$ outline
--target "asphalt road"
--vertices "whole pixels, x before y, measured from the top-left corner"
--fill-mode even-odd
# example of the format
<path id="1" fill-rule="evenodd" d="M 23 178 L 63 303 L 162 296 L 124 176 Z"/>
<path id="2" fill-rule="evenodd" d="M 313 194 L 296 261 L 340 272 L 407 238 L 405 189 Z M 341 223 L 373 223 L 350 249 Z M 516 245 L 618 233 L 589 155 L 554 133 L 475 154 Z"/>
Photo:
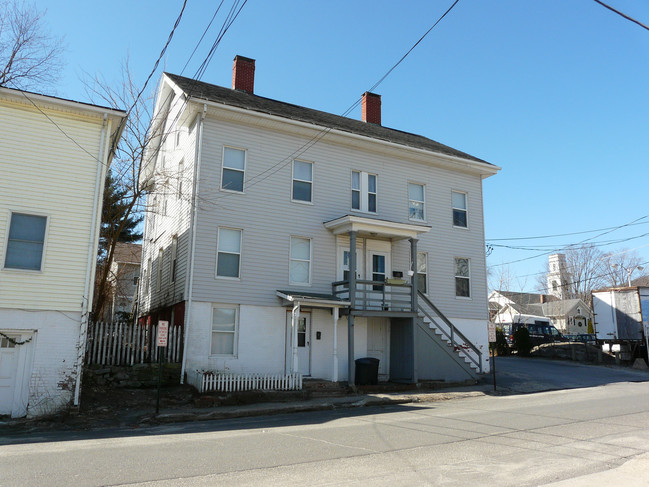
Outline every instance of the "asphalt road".
<path id="1" fill-rule="evenodd" d="M 649 370 L 636 370 L 626 367 L 600 366 L 585 365 L 575 362 L 528 358 L 521 358 L 515 357 L 495 357 L 496 373 L 496 386 L 506 391 L 512 391 L 522 393 L 588 387 L 592 387 L 621 382 L 649 381 Z M 493 384 L 491 373 L 486 379 L 489 383 Z"/>
<path id="2" fill-rule="evenodd" d="M 166 486 L 254 485 L 351 485 L 355 486 L 396 485 L 491 485 L 508 486 L 542 485 L 564 480 L 567 485 L 606 485 L 635 485 L 621 479 L 622 474 L 647 486 L 649 442 L 649 382 L 627 382 L 626 371 L 599 367 L 583 370 L 562 362 L 548 362 L 565 366 L 554 371 L 565 383 L 569 374 L 607 374 L 606 385 L 533 394 L 473 397 L 434 403 L 340 410 L 155 427 L 136 431 L 109 430 L 89 433 L 45 433 L 20 439 L 0 440 L 0 486 L 46 486 L 127 485 Z M 502 371 L 514 382 L 526 379 L 521 365 L 514 360 L 503 361 Z M 516 371 L 506 371 L 508 362 Z"/>

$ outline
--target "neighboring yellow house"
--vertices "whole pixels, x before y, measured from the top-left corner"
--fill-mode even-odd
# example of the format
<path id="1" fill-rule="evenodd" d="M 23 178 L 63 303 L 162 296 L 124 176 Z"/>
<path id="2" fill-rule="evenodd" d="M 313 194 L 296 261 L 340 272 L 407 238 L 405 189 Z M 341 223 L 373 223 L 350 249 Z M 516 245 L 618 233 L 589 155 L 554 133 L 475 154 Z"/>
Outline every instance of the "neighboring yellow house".
<path id="1" fill-rule="evenodd" d="M 48 414 L 78 402 L 88 314 L 91 307 L 105 176 L 110 162 L 110 148 L 120 136 L 124 111 L 6 88 L 0 89 L 0 414 L 16 417 Z"/>

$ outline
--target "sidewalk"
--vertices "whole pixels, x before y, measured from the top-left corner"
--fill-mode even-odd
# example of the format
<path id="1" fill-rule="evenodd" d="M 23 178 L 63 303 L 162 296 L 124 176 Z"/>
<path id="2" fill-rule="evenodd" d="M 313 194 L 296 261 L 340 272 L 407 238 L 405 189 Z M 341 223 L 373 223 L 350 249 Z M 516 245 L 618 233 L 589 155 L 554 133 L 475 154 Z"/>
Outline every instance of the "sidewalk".
<path id="1" fill-rule="evenodd" d="M 186 391 L 166 390 L 162 401 L 159 414 L 155 414 L 155 390 L 120 390 L 121 396 L 127 395 L 134 399 L 113 396 L 110 403 L 100 396 L 92 399 L 103 405 L 88 408 L 88 401 L 82 404 L 81 410 L 68 412 L 46 418 L 0 419 L 0 433 L 11 433 L 49 431 L 78 431 L 111 428 L 127 428 L 131 429 L 162 424 L 225 419 L 351 408 L 432 402 L 485 395 L 493 392 L 493 385 L 484 382 L 473 385 L 449 384 L 443 389 L 422 389 L 397 392 L 383 392 L 351 393 L 346 394 L 321 392 L 310 397 L 301 392 L 287 394 L 283 397 L 277 394 L 268 394 L 268 400 L 257 398 L 252 403 L 231 405 L 218 405 L 207 407 L 198 407 L 204 397 L 179 398 Z M 237 395 L 229 397 L 237 402 Z"/>

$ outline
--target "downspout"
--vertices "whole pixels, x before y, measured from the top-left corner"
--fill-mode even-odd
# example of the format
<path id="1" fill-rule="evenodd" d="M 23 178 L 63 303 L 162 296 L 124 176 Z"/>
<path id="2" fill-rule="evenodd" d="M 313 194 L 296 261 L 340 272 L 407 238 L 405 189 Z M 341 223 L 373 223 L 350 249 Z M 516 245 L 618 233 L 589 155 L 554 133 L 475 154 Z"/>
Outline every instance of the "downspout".
<path id="1" fill-rule="evenodd" d="M 80 328 L 77 355 L 77 366 L 73 405 L 78 406 L 80 397 L 82 370 L 85 354 L 89 316 L 89 311 L 92 304 L 96 264 L 97 250 L 98 246 L 99 222 L 102 207 L 103 193 L 103 187 L 102 182 L 105 177 L 108 165 L 107 160 L 109 138 L 105 135 L 111 130 L 112 122 L 104 112 L 100 140 L 98 164 L 96 174 L 94 198 L 94 210 L 92 215 L 90 236 L 88 247 L 87 269 L 84 287 L 85 295 L 82 300 Z"/>
<path id="2" fill-rule="evenodd" d="M 202 153 L 202 147 L 203 125 L 207 110 L 207 105 L 204 103 L 202 113 L 197 114 L 197 127 L 194 171 L 192 197 L 192 216 L 190 222 L 191 243 L 189 273 L 187 291 L 187 307 L 185 313 L 185 317 L 183 335 L 183 353 L 180 379 L 180 383 L 183 384 L 186 370 L 188 340 L 188 329 L 190 325 L 192 317 L 192 304 L 194 268 L 195 258 L 197 208 L 200 172 L 200 161 Z"/>

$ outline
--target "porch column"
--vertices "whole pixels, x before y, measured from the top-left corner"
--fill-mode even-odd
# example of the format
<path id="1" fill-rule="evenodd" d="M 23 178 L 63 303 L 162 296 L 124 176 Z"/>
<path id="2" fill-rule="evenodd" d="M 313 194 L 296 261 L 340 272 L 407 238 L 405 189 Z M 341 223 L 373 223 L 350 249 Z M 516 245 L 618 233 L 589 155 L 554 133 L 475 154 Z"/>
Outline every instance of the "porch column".
<path id="1" fill-rule="evenodd" d="M 412 372 L 412 380 L 414 384 L 418 381 L 417 364 L 417 342 L 416 337 L 418 324 L 417 323 L 419 310 L 418 307 L 418 288 L 417 245 L 418 239 L 414 238 L 409 239 L 411 246 L 411 262 L 413 274 L 411 284 L 411 289 L 412 293 L 411 298 L 411 305 L 413 314 L 412 321 Z"/>
<path id="2" fill-rule="evenodd" d="M 294 373 L 298 371 L 298 359 L 297 338 L 298 324 L 300 316 L 300 302 L 296 301 L 292 311 L 291 329 L 292 335 L 292 372 Z"/>
<path id="3" fill-rule="evenodd" d="M 351 230 L 349 233 L 350 244 L 349 267 L 349 293 L 350 309 L 348 317 L 348 384 L 353 387 L 355 379 L 354 344 L 354 318 L 356 286 L 356 272 L 357 268 L 356 255 L 356 240 L 357 232 Z"/>
<path id="4" fill-rule="evenodd" d="M 337 337 L 337 329 L 339 317 L 339 308 L 334 306 L 333 311 L 333 363 L 332 382 L 338 382 L 338 360 Z"/>
<path id="5" fill-rule="evenodd" d="M 411 264 L 413 273 L 411 285 L 412 285 L 411 292 L 412 290 L 411 300 L 412 312 L 418 312 L 418 283 L 417 274 L 418 276 L 417 267 L 417 245 L 418 239 L 414 238 L 409 239 L 411 246 Z"/>

